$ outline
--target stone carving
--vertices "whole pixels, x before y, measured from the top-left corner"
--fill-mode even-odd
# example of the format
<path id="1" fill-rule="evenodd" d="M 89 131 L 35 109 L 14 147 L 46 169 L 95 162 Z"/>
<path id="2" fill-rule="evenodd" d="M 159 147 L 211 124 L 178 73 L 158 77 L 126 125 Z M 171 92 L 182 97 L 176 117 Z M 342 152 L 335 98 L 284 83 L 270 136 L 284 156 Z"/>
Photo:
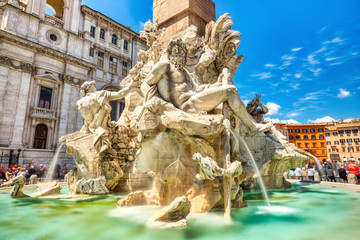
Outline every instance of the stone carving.
<path id="1" fill-rule="evenodd" d="M 36 67 L 31 64 L 24 62 L 20 62 L 20 64 L 18 65 L 13 63 L 17 60 L 6 56 L 0 56 L 0 64 L 3 64 L 7 66 L 15 69 L 19 69 L 29 73 L 33 75 L 37 74 L 36 73 Z"/>
<path id="2" fill-rule="evenodd" d="M 160 227 L 164 228 L 173 227 L 182 227 L 186 226 L 186 218 L 190 211 L 191 204 L 189 200 L 184 196 L 180 197 L 177 197 L 170 205 L 166 207 L 159 213 L 153 219 L 150 223 L 149 225 L 152 226 Z"/>
<path id="3" fill-rule="evenodd" d="M 217 177 L 222 176 L 228 176 L 232 178 L 238 177 L 242 173 L 242 169 L 241 162 L 237 161 L 232 162 L 230 166 L 226 169 L 220 168 L 217 164 L 212 158 L 208 157 L 205 158 L 200 155 L 202 154 L 197 153 L 193 155 L 193 160 L 199 163 L 200 167 L 200 174 L 199 178 L 202 180 L 214 180 L 216 176 Z"/>
<path id="4" fill-rule="evenodd" d="M 28 197 L 30 196 L 23 193 L 23 188 L 26 182 L 26 178 L 24 176 L 20 175 L 10 181 L 2 185 L 2 187 L 11 186 L 13 186 L 12 190 L 11 188 L 10 196 L 13 198 L 21 198 Z"/>
<path id="5" fill-rule="evenodd" d="M 261 123 L 268 123 L 272 121 L 268 118 L 264 119 L 263 115 L 268 113 L 268 109 L 261 101 L 261 95 L 256 95 L 256 96 L 252 101 L 247 104 L 246 108 L 248 112 L 253 118 L 256 122 Z M 288 143 L 287 138 L 282 134 L 279 131 L 278 132 L 274 126 L 271 126 L 267 132 L 273 136 L 275 141 L 278 141 L 283 144 Z"/>
<path id="6" fill-rule="evenodd" d="M 88 82 L 83 84 L 84 97 L 78 101 L 77 106 L 85 122 L 81 131 L 61 137 L 61 142 L 66 144 L 77 165 L 77 169 L 67 176 L 70 191 L 75 193 L 84 188 L 86 182 L 102 179 L 102 190 L 82 191 L 86 193 L 101 194 L 112 191 L 131 190 L 130 194 L 118 202 L 118 206 L 149 205 L 171 206 L 158 220 L 174 221 L 180 209 L 196 213 L 209 211 L 214 207 L 224 206 L 229 217 L 231 204 L 235 207 L 242 207 L 246 206 L 242 199 L 243 193 L 240 184 L 254 175 L 255 171 L 249 160 L 247 146 L 260 168 L 272 160 L 265 174 L 270 180 L 272 175 L 279 176 L 278 171 L 282 171 L 277 161 L 286 158 L 290 163 L 292 156 L 304 161 L 309 157 L 296 149 L 292 144 L 288 144 L 276 130 L 270 121 L 262 120 L 258 122 L 249 114 L 232 81 L 235 73 L 244 58 L 235 54 L 240 42 L 240 33 L 231 29 L 233 22 L 226 13 L 215 22 L 211 22 L 207 25 L 205 38 L 199 38 L 196 34 L 196 28 L 191 27 L 181 36 L 168 42 L 159 42 L 159 38 L 163 33 L 155 23 L 147 22 L 141 36 L 147 40 L 150 49 L 137 53 L 141 60 L 129 71 L 129 75 L 121 83 L 123 89 L 119 92 L 96 91 L 94 83 Z M 118 122 L 110 122 L 110 111 L 109 100 L 124 98 L 126 106 Z M 260 97 L 255 102 L 261 104 Z M 179 214 L 184 218 L 188 214 Z M 282 180 L 277 186 L 282 187 Z M 153 179 L 153 185 L 148 183 Z"/>
<path id="7" fill-rule="evenodd" d="M 26 178 L 22 175 L 19 175 L 7 183 L 3 184 L 2 187 L 9 186 L 14 186 L 11 190 L 10 195 L 12 198 L 16 198 L 35 197 L 40 197 L 49 195 L 58 194 L 60 193 L 61 188 L 60 184 L 56 182 L 44 183 L 40 183 L 37 185 L 37 189 L 35 193 L 33 194 L 27 195 L 23 193 L 23 188 L 26 182 Z"/>

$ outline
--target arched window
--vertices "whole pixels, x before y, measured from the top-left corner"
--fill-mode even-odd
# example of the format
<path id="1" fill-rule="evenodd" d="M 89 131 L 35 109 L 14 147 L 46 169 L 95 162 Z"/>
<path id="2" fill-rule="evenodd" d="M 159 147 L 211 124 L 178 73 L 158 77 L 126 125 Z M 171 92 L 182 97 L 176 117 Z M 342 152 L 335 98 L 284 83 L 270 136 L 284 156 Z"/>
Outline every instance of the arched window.
<path id="1" fill-rule="evenodd" d="M 101 39 L 105 39 L 105 31 L 106 30 L 102 29 L 100 31 L 100 37 Z"/>
<path id="2" fill-rule="evenodd" d="M 124 40 L 124 47 L 123 45 L 124 50 L 128 50 L 128 41 L 126 40 Z"/>
<path id="3" fill-rule="evenodd" d="M 117 45 L 117 38 L 116 34 L 113 34 L 112 37 L 112 44 Z"/>
<path id="4" fill-rule="evenodd" d="M 111 101 L 110 104 L 112 108 L 110 115 L 111 121 L 117 121 L 120 117 L 125 107 L 125 103 L 122 101 Z"/>
<path id="5" fill-rule="evenodd" d="M 53 16 L 57 18 L 62 19 L 63 18 L 63 14 L 64 8 L 65 5 L 63 0 L 47 0 L 46 3 L 46 8 L 45 13 L 48 15 Z"/>
<path id="6" fill-rule="evenodd" d="M 33 148 L 38 149 L 46 149 L 46 142 L 47 138 L 48 130 L 47 126 L 43 124 L 40 124 L 36 126 L 35 130 L 35 134 Z"/>

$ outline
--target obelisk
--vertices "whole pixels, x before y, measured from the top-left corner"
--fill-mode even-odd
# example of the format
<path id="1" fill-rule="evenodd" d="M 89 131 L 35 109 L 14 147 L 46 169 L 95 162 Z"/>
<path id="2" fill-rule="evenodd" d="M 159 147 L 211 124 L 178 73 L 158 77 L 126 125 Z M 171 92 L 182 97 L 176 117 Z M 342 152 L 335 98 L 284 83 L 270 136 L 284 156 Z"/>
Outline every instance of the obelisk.
<path id="1" fill-rule="evenodd" d="M 198 35 L 203 36 L 205 35 L 205 28 L 207 23 L 211 21 L 216 21 L 215 5 L 212 0 L 153 0 L 153 21 L 158 20 L 159 28 L 166 28 L 166 33 L 164 39 L 172 37 L 180 36 L 186 29 L 192 25 L 196 26 L 198 29 Z"/>

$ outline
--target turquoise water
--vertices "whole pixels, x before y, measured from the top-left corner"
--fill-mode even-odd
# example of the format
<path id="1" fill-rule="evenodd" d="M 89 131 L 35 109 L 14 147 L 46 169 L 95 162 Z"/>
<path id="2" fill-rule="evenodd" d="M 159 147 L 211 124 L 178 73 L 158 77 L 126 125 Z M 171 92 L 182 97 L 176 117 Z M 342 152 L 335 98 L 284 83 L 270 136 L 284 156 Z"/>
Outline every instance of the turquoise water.
<path id="1" fill-rule="evenodd" d="M 113 196 L 90 202 L 74 202 L 62 200 L 28 199 L 11 199 L 8 191 L 0 191 L 0 239 L 28 239 L 49 240 L 66 239 L 70 240 L 109 239 L 218 239 L 222 240 L 231 239 L 248 239 L 305 240 L 360 239 L 360 193 L 353 190 L 315 185 L 297 186 L 289 190 L 279 190 L 269 191 L 270 200 L 273 206 L 269 209 L 262 200 L 261 192 L 253 192 L 245 194 L 245 200 L 249 203 L 249 208 L 233 209 L 232 214 L 232 222 L 227 222 L 223 219 L 221 210 L 205 214 L 192 215 L 188 217 L 188 228 L 166 230 L 150 229 L 146 227 L 147 220 L 154 212 L 158 211 L 159 207 L 141 207 L 121 209 L 115 208 L 119 197 Z M 23 191 L 29 194 L 31 190 Z"/>

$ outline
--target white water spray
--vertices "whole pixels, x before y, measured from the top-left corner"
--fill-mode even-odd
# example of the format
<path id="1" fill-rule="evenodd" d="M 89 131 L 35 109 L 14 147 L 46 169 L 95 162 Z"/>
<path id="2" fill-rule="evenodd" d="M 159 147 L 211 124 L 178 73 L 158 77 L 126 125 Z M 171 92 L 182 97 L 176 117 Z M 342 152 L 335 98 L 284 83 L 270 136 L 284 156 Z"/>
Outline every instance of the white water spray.
<path id="1" fill-rule="evenodd" d="M 258 177 L 259 182 L 262 193 L 262 194 L 267 205 L 267 206 L 271 206 L 268 195 L 267 194 L 265 186 L 259 170 L 257 166 L 256 162 L 251 152 L 243 138 L 235 131 L 233 130 L 231 130 L 231 132 L 235 138 L 239 139 L 245 148 L 252 162 L 254 168 Z"/>
<path id="2" fill-rule="evenodd" d="M 48 179 L 53 179 L 55 175 L 55 168 L 58 162 L 59 154 L 61 149 L 64 144 L 62 143 L 58 148 L 55 153 L 54 157 L 52 158 L 50 166 L 48 170 L 47 171 L 45 178 Z"/>
<path id="3" fill-rule="evenodd" d="M 319 160 L 314 156 L 314 158 L 318 168 L 321 175 L 321 178 L 323 178 L 323 180 L 326 180 L 327 176 Z"/>

